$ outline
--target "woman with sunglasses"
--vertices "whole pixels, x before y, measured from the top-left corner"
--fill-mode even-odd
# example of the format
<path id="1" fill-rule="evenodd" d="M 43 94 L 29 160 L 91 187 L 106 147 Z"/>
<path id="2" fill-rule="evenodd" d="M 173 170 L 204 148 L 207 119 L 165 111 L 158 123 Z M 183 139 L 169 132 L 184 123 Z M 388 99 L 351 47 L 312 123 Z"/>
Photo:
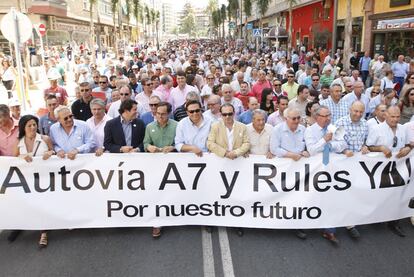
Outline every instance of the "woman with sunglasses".
<path id="1" fill-rule="evenodd" d="M 379 79 L 374 79 L 372 86 L 366 89 L 365 94 L 371 99 L 377 96 L 382 92 L 381 87 L 381 80 Z"/>
<path id="2" fill-rule="evenodd" d="M 400 122 L 402 124 L 409 122 L 411 118 L 414 114 L 414 87 L 410 87 L 412 88 L 409 88 L 401 99 L 398 105 L 400 109 L 401 113 Z"/>
<path id="3" fill-rule="evenodd" d="M 44 161 L 48 159 L 54 154 L 52 142 L 48 136 L 38 134 L 38 118 L 34 116 L 30 115 L 25 115 L 20 119 L 19 124 L 19 131 L 18 142 L 14 148 L 14 156 L 22 158 L 29 163 L 33 161 L 33 157 L 42 157 Z M 43 230 L 41 233 L 39 243 L 39 247 L 43 248 L 48 245 L 48 240 L 47 231 Z"/>

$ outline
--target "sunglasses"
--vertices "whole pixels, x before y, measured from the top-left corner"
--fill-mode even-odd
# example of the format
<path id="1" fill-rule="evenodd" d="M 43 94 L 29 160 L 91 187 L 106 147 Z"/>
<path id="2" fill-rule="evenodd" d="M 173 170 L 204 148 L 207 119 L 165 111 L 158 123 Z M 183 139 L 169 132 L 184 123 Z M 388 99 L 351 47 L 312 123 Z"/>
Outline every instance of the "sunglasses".
<path id="1" fill-rule="evenodd" d="M 234 113 L 232 112 L 228 113 L 222 113 L 221 115 L 224 117 L 229 117 L 233 116 Z"/>
<path id="2" fill-rule="evenodd" d="M 379 94 L 379 91 L 371 91 L 371 94 Z"/>
<path id="3" fill-rule="evenodd" d="M 81 89 L 80 92 L 88 92 L 90 90 L 88 89 Z"/>
<path id="4" fill-rule="evenodd" d="M 396 147 L 398 143 L 398 139 L 395 135 L 394 137 L 393 139 L 393 143 L 392 147 Z"/>
<path id="5" fill-rule="evenodd" d="M 319 79 L 312 79 L 312 81 L 319 81 Z"/>
<path id="6" fill-rule="evenodd" d="M 187 111 L 191 114 L 198 113 L 202 110 L 200 109 L 196 109 L 194 110 L 189 110 Z"/>
<path id="7" fill-rule="evenodd" d="M 120 96 L 129 96 L 131 94 L 127 93 L 120 93 Z"/>
<path id="8" fill-rule="evenodd" d="M 205 78 L 208 80 L 214 80 L 216 78 Z"/>
<path id="9" fill-rule="evenodd" d="M 296 120 L 300 120 L 301 117 L 299 116 L 295 117 L 291 117 L 290 119 L 296 121 Z"/>
<path id="10" fill-rule="evenodd" d="M 154 84 L 151 83 L 147 83 L 149 84 L 145 84 L 145 86 L 152 86 Z"/>
<path id="11" fill-rule="evenodd" d="M 281 84 L 273 84 L 273 86 L 281 86 Z"/>
<path id="12" fill-rule="evenodd" d="M 63 118 L 64 121 L 68 121 L 68 120 L 73 118 L 73 115 L 71 114 Z"/>
<path id="13" fill-rule="evenodd" d="M 99 82 L 99 84 L 106 84 L 108 82 L 104 81 L 106 82 Z"/>
<path id="14" fill-rule="evenodd" d="M 158 105 L 159 104 L 149 104 L 149 106 L 154 107 Z"/>

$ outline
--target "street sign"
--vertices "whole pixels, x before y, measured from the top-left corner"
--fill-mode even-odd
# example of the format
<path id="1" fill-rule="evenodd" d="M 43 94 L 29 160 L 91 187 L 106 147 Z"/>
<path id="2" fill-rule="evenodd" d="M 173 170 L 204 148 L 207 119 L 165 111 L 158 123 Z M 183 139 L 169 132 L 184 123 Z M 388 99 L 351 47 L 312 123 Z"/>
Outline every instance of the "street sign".
<path id="1" fill-rule="evenodd" d="M 16 42 L 16 33 L 18 33 L 19 37 L 18 42 L 22 43 L 26 42 L 32 35 L 32 23 L 28 17 L 25 14 L 15 11 L 6 14 L 3 18 L 1 22 L 1 29 L 2 33 L 7 40 L 14 43 Z M 16 28 L 15 26 L 16 21 L 18 25 L 18 32 L 16 32 Z"/>
<path id="2" fill-rule="evenodd" d="M 229 28 L 231 29 L 235 29 L 236 25 L 235 22 L 229 22 Z"/>
<path id="3" fill-rule="evenodd" d="M 253 28 L 253 23 L 247 23 L 246 28 L 248 30 L 254 29 Z"/>
<path id="4" fill-rule="evenodd" d="M 41 24 L 38 25 L 38 33 L 41 35 L 39 36 L 44 36 L 46 33 L 46 27 L 45 25 L 41 23 Z"/>
<path id="5" fill-rule="evenodd" d="M 262 29 L 258 28 L 257 29 L 253 29 L 253 37 L 261 37 L 262 31 Z"/>

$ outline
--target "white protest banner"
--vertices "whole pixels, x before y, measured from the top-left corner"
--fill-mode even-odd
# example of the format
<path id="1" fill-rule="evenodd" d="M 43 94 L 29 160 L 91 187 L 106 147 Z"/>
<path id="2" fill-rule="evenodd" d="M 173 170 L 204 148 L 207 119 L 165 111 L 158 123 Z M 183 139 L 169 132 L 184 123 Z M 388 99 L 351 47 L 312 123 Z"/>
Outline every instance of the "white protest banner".
<path id="1" fill-rule="evenodd" d="M 46 161 L 36 158 L 30 164 L 19 158 L 0 157 L 0 229 L 53 229 L 142 226 L 203 225 L 233 226 L 267 228 L 317 228 L 356 225 L 387 221 L 412 216 L 414 211 L 407 206 L 414 193 L 412 174 L 412 157 L 386 160 L 382 154 L 358 155 L 348 159 L 343 155 L 332 154 L 329 166 L 323 166 L 321 155 L 302 159 L 297 162 L 287 159 L 267 159 L 262 156 L 253 156 L 231 160 L 218 157 L 212 154 L 206 154 L 202 157 L 182 153 L 160 154 L 137 153 L 133 154 L 105 154 L 99 158 L 91 154 L 78 156 L 74 161 L 53 157 Z"/>

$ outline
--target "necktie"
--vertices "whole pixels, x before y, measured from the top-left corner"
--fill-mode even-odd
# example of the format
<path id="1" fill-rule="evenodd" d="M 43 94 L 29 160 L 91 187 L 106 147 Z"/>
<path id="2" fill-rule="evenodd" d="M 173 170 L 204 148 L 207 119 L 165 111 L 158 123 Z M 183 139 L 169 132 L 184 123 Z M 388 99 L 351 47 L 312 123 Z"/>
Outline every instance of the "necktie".
<path id="1" fill-rule="evenodd" d="M 322 161 L 324 165 L 328 165 L 329 163 L 329 155 L 331 147 L 331 144 L 330 143 L 326 143 L 324 146 L 323 151 L 323 159 Z M 324 136 L 327 132 L 327 130 L 326 126 L 323 130 L 323 131 Z"/>

